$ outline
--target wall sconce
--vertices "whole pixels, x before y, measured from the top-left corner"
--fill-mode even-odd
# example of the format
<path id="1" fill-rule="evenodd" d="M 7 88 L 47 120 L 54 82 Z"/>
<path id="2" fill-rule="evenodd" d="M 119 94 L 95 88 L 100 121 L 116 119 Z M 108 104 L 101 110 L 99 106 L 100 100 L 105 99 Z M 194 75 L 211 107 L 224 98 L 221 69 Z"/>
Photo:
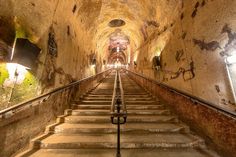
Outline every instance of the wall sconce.
<path id="1" fill-rule="evenodd" d="M 93 58 L 91 62 L 91 66 L 94 67 L 96 66 L 96 58 Z"/>
<path id="2" fill-rule="evenodd" d="M 93 53 L 89 55 L 89 58 L 91 67 L 95 67 L 96 65 L 96 55 L 97 54 Z"/>
<path id="3" fill-rule="evenodd" d="M 35 44 L 31 43 L 28 39 L 18 38 L 17 39 L 15 43 L 13 48 L 10 62 L 13 63 L 21 65 L 29 69 L 34 69 L 36 65 L 35 62 L 36 61 L 41 50 L 41 49 L 36 46 Z"/>
<path id="4" fill-rule="evenodd" d="M 106 60 L 103 60 L 103 65 L 106 65 Z"/>
<path id="5" fill-rule="evenodd" d="M 153 63 L 153 68 L 157 70 L 159 70 L 161 67 L 161 57 L 159 56 L 154 56 L 152 61 Z"/>
<path id="6" fill-rule="evenodd" d="M 134 66 L 136 69 L 137 66 L 137 62 L 135 60 L 134 62 Z"/>

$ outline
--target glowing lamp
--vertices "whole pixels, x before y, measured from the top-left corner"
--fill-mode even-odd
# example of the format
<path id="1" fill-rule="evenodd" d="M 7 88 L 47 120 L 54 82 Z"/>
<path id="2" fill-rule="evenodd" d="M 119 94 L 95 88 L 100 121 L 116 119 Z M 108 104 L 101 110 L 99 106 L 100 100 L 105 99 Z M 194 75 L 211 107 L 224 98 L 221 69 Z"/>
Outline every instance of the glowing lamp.
<path id="1" fill-rule="evenodd" d="M 117 52 L 120 52 L 120 47 L 117 47 Z"/>
<path id="2" fill-rule="evenodd" d="M 233 55 L 226 58 L 226 63 L 229 64 L 235 64 L 236 62 L 236 55 Z"/>

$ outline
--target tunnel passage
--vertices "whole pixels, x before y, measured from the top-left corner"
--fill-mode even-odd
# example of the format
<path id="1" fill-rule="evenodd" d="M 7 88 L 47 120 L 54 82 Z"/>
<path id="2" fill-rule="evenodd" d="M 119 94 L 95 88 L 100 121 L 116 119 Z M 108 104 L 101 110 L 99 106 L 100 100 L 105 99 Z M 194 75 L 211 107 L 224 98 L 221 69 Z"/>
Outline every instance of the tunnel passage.
<path id="1" fill-rule="evenodd" d="M 236 111 L 235 100 L 236 74 L 235 69 L 236 57 L 235 42 L 236 37 L 235 20 L 236 16 L 235 11 L 236 2 L 231 0 L 213 0 L 194 0 L 190 1 L 180 0 L 86 0 L 62 1 L 58 0 L 50 1 L 31 0 L 13 1 L 0 0 L 0 112 L 3 112 L 41 95 L 82 79 L 99 74 L 111 68 L 125 68 L 133 72 L 127 72 L 141 87 L 148 88 L 151 93 L 167 102 L 172 110 L 179 116 L 180 120 L 184 122 L 210 145 L 225 156 L 232 156 L 235 152 L 235 115 Z M 12 154 L 28 144 L 31 139 L 41 133 L 47 125 L 53 123 L 57 116 L 63 113 L 66 108 L 70 108 L 70 102 L 73 92 L 66 91 L 43 103 L 45 108 L 41 106 L 27 110 L 25 114 L 15 116 L 15 111 L 10 111 L 2 115 L 4 122 L 0 124 L 1 130 L 0 139 L 0 151 L 4 147 L 5 152 Z M 21 67 L 25 62 L 19 62 L 13 59 L 18 50 L 16 44 L 18 39 L 26 40 L 32 46 L 41 49 L 36 58 L 32 59 L 32 66 Z M 42 125 L 37 127 L 32 124 L 30 130 L 24 120 L 27 117 Z M 34 54 L 28 50 L 25 44 L 22 51 L 29 55 L 18 57 L 24 60 Z M 84 92 L 88 84 L 84 83 L 80 90 Z M 14 142 L 10 135 L 14 135 L 14 139 L 18 139 L 18 143 Z M 11 147 L 5 147 L 4 143 L 8 143 Z M 94 84 L 98 80 L 90 81 Z M 11 120 L 3 118 L 9 116 Z"/>
<path id="2" fill-rule="evenodd" d="M 167 106 L 157 98 L 156 99 L 141 87 L 133 80 L 129 78 L 125 71 L 118 71 L 118 75 L 121 76 L 120 82 L 124 88 L 124 96 L 125 102 L 121 105 L 126 105 L 127 111 L 127 122 L 121 126 L 121 140 L 120 147 L 122 156 L 137 156 L 144 155 L 149 157 L 162 156 L 171 156 L 175 157 L 192 156 L 206 157 L 211 156 L 219 156 L 211 150 L 207 149 L 204 143 L 203 139 L 190 132 L 189 128 L 178 120 L 177 116 L 171 113 Z M 66 112 L 66 115 L 60 118 L 60 122 L 50 127 L 51 135 L 46 132 L 44 136 L 39 137 L 36 141 L 40 143 L 38 148 L 33 148 L 19 155 L 22 156 L 58 156 L 62 154 L 65 156 L 74 156 L 78 155 L 83 156 L 115 156 L 116 152 L 116 126 L 110 123 L 110 112 L 113 90 L 116 74 L 114 69 L 98 86 L 83 96 L 82 99 L 74 98 L 72 105 L 72 110 Z"/>

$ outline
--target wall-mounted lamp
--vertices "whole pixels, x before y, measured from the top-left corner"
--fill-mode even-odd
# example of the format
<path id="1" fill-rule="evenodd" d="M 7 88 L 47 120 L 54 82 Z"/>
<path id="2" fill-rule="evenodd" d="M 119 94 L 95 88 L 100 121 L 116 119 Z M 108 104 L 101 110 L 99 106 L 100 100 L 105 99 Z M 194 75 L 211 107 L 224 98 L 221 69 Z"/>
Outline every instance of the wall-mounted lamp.
<path id="1" fill-rule="evenodd" d="M 138 62 L 134 61 L 134 67 L 137 67 L 137 63 Z"/>
<path id="2" fill-rule="evenodd" d="M 120 47 L 117 47 L 117 52 L 120 52 Z"/>
<path id="3" fill-rule="evenodd" d="M 157 70 L 159 70 L 161 67 L 161 57 L 159 56 L 154 56 L 152 61 L 153 65 L 153 68 Z"/>
<path id="4" fill-rule="evenodd" d="M 226 58 L 226 63 L 229 64 L 235 64 L 236 62 L 236 55 L 233 55 Z"/>
<path id="5" fill-rule="evenodd" d="M 91 66 L 94 67 L 96 66 L 96 58 L 93 58 L 91 62 Z"/>
<path id="6" fill-rule="evenodd" d="M 103 65 L 106 65 L 106 60 L 103 60 Z"/>

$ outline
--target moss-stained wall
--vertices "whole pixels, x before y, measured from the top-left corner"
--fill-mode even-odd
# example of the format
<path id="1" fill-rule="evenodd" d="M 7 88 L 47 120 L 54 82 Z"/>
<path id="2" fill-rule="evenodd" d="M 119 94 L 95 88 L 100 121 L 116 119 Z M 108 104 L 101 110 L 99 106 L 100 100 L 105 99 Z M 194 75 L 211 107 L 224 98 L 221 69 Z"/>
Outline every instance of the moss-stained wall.
<path id="1" fill-rule="evenodd" d="M 38 95 L 38 91 L 40 91 L 40 87 L 38 81 L 34 75 L 29 71 L 25 71 L 24 73 L 19 72 L 18 75 L 19 76 L 12 76 L 12 74 L 10 74 L 6 64 L 5 63 L 1 63 L 0 66 L 0 91 L 1 95 L 0 104 L 0 109 L 3 109 L 20 102 L 22 102 Z M 14 75 L 14 70 L 13 73 Z"/>
<path id="2" fill-rule="evenodd" d="M 137 58 L 137 66 L 136 70 L 173 87 L 201 98 L 225 108 L 235 111 L 235 105 L 226 69 L 225 58 L 230 55 L 235 51 L 236 35 L 236 24 L 235 20 L 236 16 L 235 10 L 236 2 L 229 0 L 216 0 L 212 1 L 208 0 L 193 0 L 189 1 L 183 1 L 175 19 L 166 23 L 166 27 L 160 28 L 159 33 L 142 47 Z M 158 71 L 152 68 L 152 57 L 157 55 L 157 48 L 161 49 L 162 69 Z"/>
<path id="3" fill-rule="evenodd" d="M 39 59 L 36 61 L 37 69 L 31 73 L 33 75 L 26 75 L 34 79 L 29 82 L 30 86 L 24 84 L 27 83 L 23 81 L 21 85 L 16 85 L 13 92 L 14 101 L 12 103 L 18 103 L 23 100 L 36 96 L 42 92 L 46 92 L 54 88 L 67 84 L 71 82 L 97 73 L 102 70 L 102 61 L 100 60 L 101 56 L 95 49 L 95 45 L 92 41 L 92 36 L 95 30 L 88 30 L 88 23 L 84 20 L 79 20 L 80 12 L 79 7 L 82 2 L 72 1 L 62 1 L 58 0 L 41 2 L 41 0 L 33 0 L 11 1 L 0 0 L 0 23 L 1 30 L 11 28 L 11 31 L 4 31 L 7 33 L 0 33 L 8 38 L 3 38 L 1 34 L 0 40 L 3 40 L 9 47 L 13 47 L 13 43 L 16 38 L 26 38 L 28 39 L 42 49 Z M 1 100 L 7 101 L 9 96 L 10 90 L 6 90 L 3 86 L 0 95 Z M 55 51 L 56 55 L 50 53 L 50 49 L 55 49 L 50 47 L 49 34 L 53 32 L 53 42 L 56 47 Z M 92 68 L 90 58 L 91 54 L 95 54 L 97 59 L 97 66 Z M 29 95 L 23 96 L 24 87 L 29 90 L 33 90 L 37 88 L 38 92 L 36 93 L 32 91 Z M 39 81 L 34 81 L 35 78 Z"/>

